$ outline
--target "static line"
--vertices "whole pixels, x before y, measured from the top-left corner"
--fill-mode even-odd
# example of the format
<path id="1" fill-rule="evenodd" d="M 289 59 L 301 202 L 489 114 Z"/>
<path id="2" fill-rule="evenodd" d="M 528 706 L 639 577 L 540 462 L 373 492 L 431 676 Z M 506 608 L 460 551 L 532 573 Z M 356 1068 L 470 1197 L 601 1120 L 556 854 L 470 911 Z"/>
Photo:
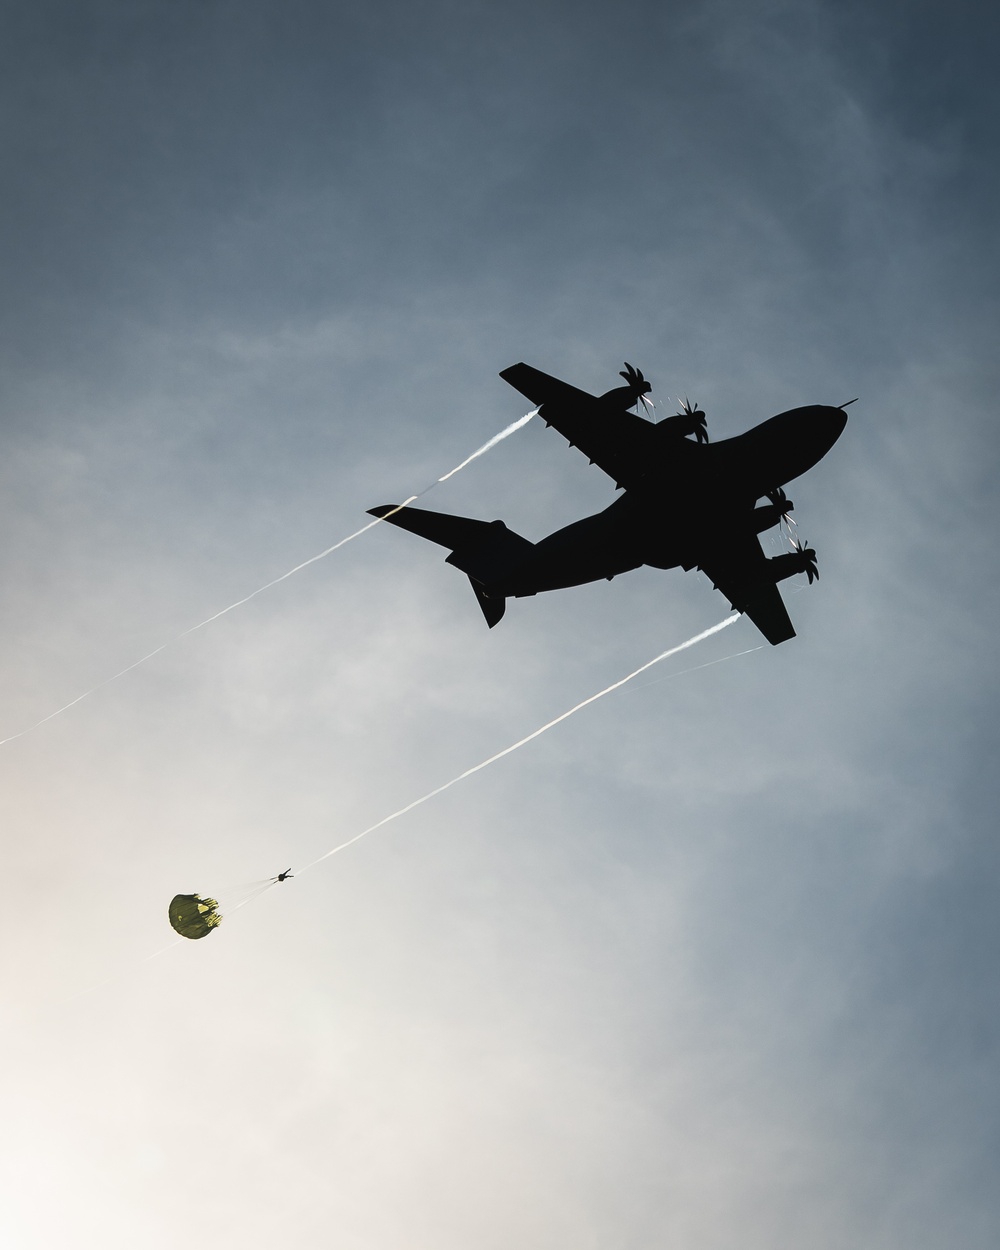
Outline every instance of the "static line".
<path id="1" fill-rule="evenodd" d="M 124 977 L 145 963 L 157 958 L 169 951 L 188 942 L 183 936 L 177 936 L 171 942 L 144 957 L 125 962 L 118 970 L 102 980 L 69 996 L 61 1001 L 68 1004 L 87 996 Z M 245 894 L 237 897 L 236 901 L 225 906 L 225 911 L 219 914 L 225 919 L 255 900 L 275 884 L 271 878 L 253 884 Z"/>
<path id="2" fill-rule="evenodd" d="M 764 649 L 761 645 L 722 657 L 687 669 L 669 673 L 641 685 L 635 689 L 643 689 L 658 683 L 695 672 L 714 665 Z"/>
<path id="3" fill-rule="evenodd" d="M 740 613 L 736 613 L 684 642 L 661 653 L 629 674 L 582 701 L 521 739 L 391 814 L 297 870 L 298 875 L 345 849 L 375 831 L 447 790 L 461 781 L 482 770 L 525 745 L 592 703 L 623 686 L 661 661 L 689 648 L 730 626 L 740 618 Z"/>
<path id="4" fill-rule="evenodd" d="M 61 1001 L 67 1004 L 89 995 L 119 979 L 130 971 L 164 954 L 171 949 L 183 943 L 185 939 L 180 936 L 165 946 L 142 958 L 130 961 L 119 971 L 92 985 L 69 996 Z"/>
<path id="5" fill-rule="evenodd" d="M 537 414 L 537 408 L 510 425 L 489 440 L 457 466 L 409 498 L 383 517 L 377 518 L 324 550 L 297 565 L 238 600 L 182 632 L 25 729 L 0 740 L 0 746 L 25 736 L 127 674 L 143 665 L 169 647 L 203 628 L 299 572 L 336 551 L 381 523 L 454 475 L 522 427 Z"/>

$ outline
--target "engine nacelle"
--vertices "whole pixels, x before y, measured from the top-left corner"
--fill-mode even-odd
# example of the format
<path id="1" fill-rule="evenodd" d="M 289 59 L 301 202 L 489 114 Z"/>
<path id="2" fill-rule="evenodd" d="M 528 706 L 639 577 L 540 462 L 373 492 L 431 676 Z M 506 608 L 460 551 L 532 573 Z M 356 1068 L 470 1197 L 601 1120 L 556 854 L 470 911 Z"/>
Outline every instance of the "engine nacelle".
<path id="1" fill-rule="evenodd" d="M 620 410 L 626 411 L 639 403 L 640 399 L 652 390 L 651 384 L 645 379 L 641 370 L 638 370 L 625 361 L 625 369 L 620 372 L 620 376 L 626 380 L 627 386 L 615 388 L 599 397 L 599 404 L 608 411 Z"/>
<path id="2" fill-rule="evenodd" d="M 755 528 L 754 529 L 755 534 L 759 534 L 776 526 L 787 513 L 792 510 L 793 505 L 788 501 L 763 505 L 755 508 L 752 515 Z"/>
<path id="3" fill-rule="evenodd" d="M 811 547 L 799 550 L 769 559 L 767 563 L 768 576 L 775 584 L 800 573 L 805 573 L 810 584 L 819 578 L 816 553 Z"/>

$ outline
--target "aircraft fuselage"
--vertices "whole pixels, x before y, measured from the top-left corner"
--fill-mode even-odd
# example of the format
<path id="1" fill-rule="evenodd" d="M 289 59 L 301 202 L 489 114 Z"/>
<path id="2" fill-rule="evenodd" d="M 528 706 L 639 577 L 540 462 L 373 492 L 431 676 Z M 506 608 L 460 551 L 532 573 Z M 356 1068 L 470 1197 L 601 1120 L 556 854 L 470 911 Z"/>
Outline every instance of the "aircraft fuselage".
<path id="1" fill-rule="evenodd" d="M 650 388 L 640 372 L 625 364 L 626 385 L 596 398 L 521 362 L 502 371 L 501 377 L 536 405 L 537 415 L 603 470 L 625 493 L 603 511 L 577 521 L 534 543 L 511 531 L 501 520 L 489 522 L 406 506 L 382 505 L 369 512 L 450 550 L 446 561 L 467 575 L 490 628 L 504 616 L 506 600 L 610 578 L 641 566 L 700 568 L 738 611 L 746 614 L 774 646 L 796 635 L 777 588 L 779 581 L 804 572 L 812 582 L 818 574 L 815 550 L 799 545 L 785 555 L 766 557 L 756 536 L 776 525 L 792 506 L 781 489 L 822 459 L 846 427 L 845 408 L 814 405 L 787 411 L 734 438 L 709 445 L 704 411 L 685 403 L 683 412 L 653 423 L 629 411 Z"/>
<path id="2" fill-rule="evenodd" d="M 766 508 L 753 509 L 754 502 L 809 470 L 826 454 L 845 428 L 847 415 L 841 408 L 813 405 L 784 412 L 735 437 L 709 445 L 675 438 L 624 493 L 607 508 L 556 531 L 518 555 L 515 561 L 483 586 L 489 596 L 521 597 L 613 577 L 646 564 L 662 569 L 694 567 L 723 544 L 736 526 L 759 533 L 770 516 Z M 781 512 L 774 511 L 770 524 L 776 524 Z"/>

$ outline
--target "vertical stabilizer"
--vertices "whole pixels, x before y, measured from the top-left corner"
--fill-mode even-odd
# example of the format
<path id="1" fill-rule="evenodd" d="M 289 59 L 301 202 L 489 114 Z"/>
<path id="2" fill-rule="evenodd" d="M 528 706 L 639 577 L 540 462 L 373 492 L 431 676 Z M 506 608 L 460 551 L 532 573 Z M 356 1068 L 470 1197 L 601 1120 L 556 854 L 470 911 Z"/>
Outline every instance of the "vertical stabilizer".
<path id="1" fill-rule="evenodd" d="M 504 617 L 506 605 L 506 599 L 502 597 L 489 597 L 480 585 L 471 576 L 469 580 L 481 609 L 488 625 L 491 629 Z"/>

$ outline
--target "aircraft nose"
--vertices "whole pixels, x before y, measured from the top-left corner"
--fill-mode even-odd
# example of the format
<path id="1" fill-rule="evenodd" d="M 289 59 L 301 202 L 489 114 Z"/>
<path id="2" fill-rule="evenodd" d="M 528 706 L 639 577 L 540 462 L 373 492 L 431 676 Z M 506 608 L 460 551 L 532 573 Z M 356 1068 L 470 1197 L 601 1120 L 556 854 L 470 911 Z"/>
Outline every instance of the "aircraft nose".
<path id="1" fill-rule="evenodd" d="M 819 407 L 817 414 L 820 418 L 820 422 L 826 433 L 828 449 L 834 444 L 843 432 L 847 424 L 848 416 L 843 407 Z"/>

